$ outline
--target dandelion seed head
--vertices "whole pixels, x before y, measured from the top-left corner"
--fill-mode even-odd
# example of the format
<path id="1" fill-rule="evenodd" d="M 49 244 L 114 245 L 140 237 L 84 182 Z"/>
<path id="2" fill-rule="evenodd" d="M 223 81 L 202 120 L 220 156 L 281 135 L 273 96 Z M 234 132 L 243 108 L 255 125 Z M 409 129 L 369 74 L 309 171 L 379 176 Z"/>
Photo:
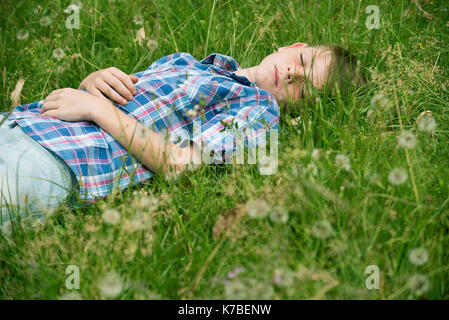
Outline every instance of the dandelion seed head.
<path id="1" fill-rule="evenodd" d="M 380 111 L 384 109 L 388 106 L 389 100 L 382 94 L 375 94 L 371 99 L 371 105 L 374 110 Z"/>
<path id="2" fill-rule="evenodd" d="M 334 233 L 332 226 L 329 221 L 325 220 L 320 220 L 322 221 L 317 221 L 311 228 L 310 232 L 316 237 L 322 239 L 326 239 L 332 236 Z"/>
<path id="3" fill-rule="evenodd" d="M 428 291 L 430 287 L 430 282 L 428 278 L 428 277 L 422 274 L 416 274 L 412 276 L 411 276 L 408 282 L 408 286 L 410 290 L 414 293 L 418 295 L 421 295 Z"/>
<path id="4" fill-rule="evenodd" d="M 58 48 L 54 49 L 52 54 L 54 58 L 59 60 L 63 58 L 65 55 L 65 53 L 63 49 L 61 48 Z"/>
<path id="5" fill-rule="evenodd" d="M 268 215 L 270 208 L 267 202 L 263 199 L 256 199 L 249 201 L 246 205 L 246 210 L 249 217 L 255 219 L 260 218 L 264 218 Z"/>
<path id="6" fill-rule="evenodd" d="M 407 173 L 404 169 L 400 168 L 395 168 L 391 170 L 388 175 L 388 181 L 393 185 L 400 185 L 406 182 L 408 178 L 408 174 Z"/>
<path id="7" fill-rule="evenodd" d="M 2 224 L 1 229 L 1 231 L 4 235 L 9 237 L 12 236 L 13 230 L 11 221 L 6 221 Z"/>
<path id="8" fill-rule="evenodd" d="M 116 297 L 122 292 L 123 288 L 123 283 L 120 277 L 117 273 L 113 272 L 109 272 L 111 273 L 108 273 L 99 281 L 98 286 L 102 295 L 108 298 L 114 298 Z"/>
<path id="9" fill-rule="evenodd" d="M 429 257 L 429 255 L 428 251 L 424 248 L 416 248 L 412 250 L 411 250 L 409 254 L 409 259 L 411 263 L 415 265 L 420 266 L 424 264 L 428 261 Z"/>
<path id="10" fill-rule="evenodd" d="M 342 169 L 348 171 L 351 169 L 350 158 L 347 156 L 343 154 L 337 154 L 335 160 L 336 165 Z"/>
<path id="11" fill-rule="evenodd" d="M 157 49 L 158 45 L 158 41 L 154 39 L 150 39 L 147 43 L 147 48 L 148 46 L 149 50 L 153 51 L 153 50 Z"/>
<path id="12" fill-rule="evenodd" d="M 133 19 L 134 24 L 138 25 L 142 25 L 144 22 L 145 21 L 142 15 L 138 14 L 134 16 Z"/>
<path id="13" fill-rule="evenodd" d="M 428 132 L 432 132 L 436 129 L 437 125 L 437 124 L 434 118 L 433 117 L 425 116 L 418 122 L 418 129 L 419 131 Z"/>
<path id="14" fill-rule="evenodd" d="M 289 217 L 288 212 L 288 210 L 281 206 L 276 206 L 270 210 L 269 215 L 270 219 L 275 223 L 277 223 L 282 224 L 287 222 Z"/>
<path id="15" fill-rule="evenodd" d="M 17 35 L 17 39 L 20 40 L 26 40 L 29 36 L 29 31 L 25 29 L 22 29 L 18 31 Z"/>
<path id="16" fill-rule="evenodd" d="M 120 215 L 118 211 L 114 209 L 106 209 L 103 213 L 102 218 L 105 223 L 113 225 L 117 224 L 120 220 Z"/>
<path id="17" fill-rule="evenodd" d="M 41 26 L 45 26 L 44 27 L 49 25 L 51 24 L 51 20 L 50 17 L 46 16 L 42 17 L 39 21 L 39 24 L 40 22 Z"/>
<path id="18" fill-rule="evenodd" d="M 70 63 L 68 61 L 64 61 L 63 63 L 56 68 L 56 72 L 61 74 L 63 73 L 70 68 Z"/>
<path id="19" fill-rule="evenodd" d="M 417 140 L 416 136 L 410 131 L 404 131 L 397 137 L 397 141 L 399 146 L 405 148 L 410 149 L 412 149 L 416 146 Z"/>
<path id="20" fill-rule="evenodd" d="M 137 207 L 143 210 L 147 210 L 147 211 L 151 212 L 155 211 L 158 207 L 159 205 L 159 201 L 155 196 L 151 195 L 152 196 L 145 196 L 138 199 L 136 203 Z"/>

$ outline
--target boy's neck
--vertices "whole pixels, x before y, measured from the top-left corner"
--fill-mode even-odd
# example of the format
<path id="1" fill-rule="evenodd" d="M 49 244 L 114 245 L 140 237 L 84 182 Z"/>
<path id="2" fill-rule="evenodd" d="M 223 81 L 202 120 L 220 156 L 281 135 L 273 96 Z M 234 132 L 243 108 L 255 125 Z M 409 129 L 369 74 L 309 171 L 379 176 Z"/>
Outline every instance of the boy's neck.
<path id="1" fill-rule="evenodd" d="M 235 71 L 234 73 L 237 75 L 246 77 L 250 82 L 255 82 L 256 80 L 256 72 L 257 66 L 254 67 L 246 68 L 245 68 Z"/>

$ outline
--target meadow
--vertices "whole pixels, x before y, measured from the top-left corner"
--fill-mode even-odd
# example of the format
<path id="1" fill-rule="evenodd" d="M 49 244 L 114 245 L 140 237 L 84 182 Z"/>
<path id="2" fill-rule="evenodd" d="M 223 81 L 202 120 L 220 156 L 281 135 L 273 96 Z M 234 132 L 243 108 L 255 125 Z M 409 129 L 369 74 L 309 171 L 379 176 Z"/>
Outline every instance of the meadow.
<path id="1" fill-rule="evenodd" d="M 155 60 L 175 52 L 188 52 L 199 60 L 216 51 L 234 57 L 242 67 L 254 66 L 278 47 L 297 42 L 316 44 L 339 44 L 356 55 L 370 78 L 363 94 L 319 100 L 300 109 L 298 114 L 282 114 L 280 121 L 278 170 L 273 175 L 261 175 L 257 164 L 231 165 L 206 165 L 173 179 L 157 176 L 144 184 L 117 192 L 89 207 L 72 209 L 63 204 L 42 223 L 3 223 L 0 235 L 0 299 L 449 299 L 449 126 L 448 69 L 449 17 L 447 1 L 301 0 L 168 0 L 152 1 L 97 0 L 73 1 L 79 7 L 79 28 L 66 28 L 70 1 L 2 0 L 0 4 L 2 15 L 0 26 L 1 111 L 9 111 L 15 105 L 42 100 L 56 88 L 76 87 L 90 72 L 114 66 L 129 74 L 144 70 Z M 379 28 L 371 28 L 373 20 L 365 8 L 375 4 L 379 10 Z M 25 80 L 20 96 L 10 97 L 20 78 Z M 79 290 L 73 279 L 79 271 Z"/>

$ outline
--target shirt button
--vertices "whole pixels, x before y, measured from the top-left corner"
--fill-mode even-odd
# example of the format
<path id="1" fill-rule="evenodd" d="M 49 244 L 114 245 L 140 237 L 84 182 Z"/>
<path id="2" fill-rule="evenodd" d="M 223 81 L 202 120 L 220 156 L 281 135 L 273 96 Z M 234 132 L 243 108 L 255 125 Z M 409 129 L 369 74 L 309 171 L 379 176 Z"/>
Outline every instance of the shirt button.
<path id="1" fill-rule="evenodd" d="M 218 85 L 219 84 L 218 81 L 215 80 L 211 82 L 215 85 Z"/>
<path id="2" fill-rule="evenodd" d="M 173 66 L 169 69 L 174 70 L 177 68 Z"/>
<path id="3" fill-rule="evenodd" d="M 214 69 L 210 69 L 211 74 L 212 73 L 215 73 L 215 70 Z"/>

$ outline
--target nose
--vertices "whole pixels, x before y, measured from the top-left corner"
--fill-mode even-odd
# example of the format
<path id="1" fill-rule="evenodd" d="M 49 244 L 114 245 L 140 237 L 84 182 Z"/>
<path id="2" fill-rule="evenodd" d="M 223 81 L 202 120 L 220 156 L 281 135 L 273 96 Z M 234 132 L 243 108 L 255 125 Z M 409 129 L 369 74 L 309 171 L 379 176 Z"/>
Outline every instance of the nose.
<path id="1" fill-rule="evenodd" d="M 295 79 L 299 79 L 303 77 L 304 77 L 304 71 L 302 67 L 294 66 L 288 66 L 287 69 L 287 79 L 289 83 L 295 80 Z"/>

